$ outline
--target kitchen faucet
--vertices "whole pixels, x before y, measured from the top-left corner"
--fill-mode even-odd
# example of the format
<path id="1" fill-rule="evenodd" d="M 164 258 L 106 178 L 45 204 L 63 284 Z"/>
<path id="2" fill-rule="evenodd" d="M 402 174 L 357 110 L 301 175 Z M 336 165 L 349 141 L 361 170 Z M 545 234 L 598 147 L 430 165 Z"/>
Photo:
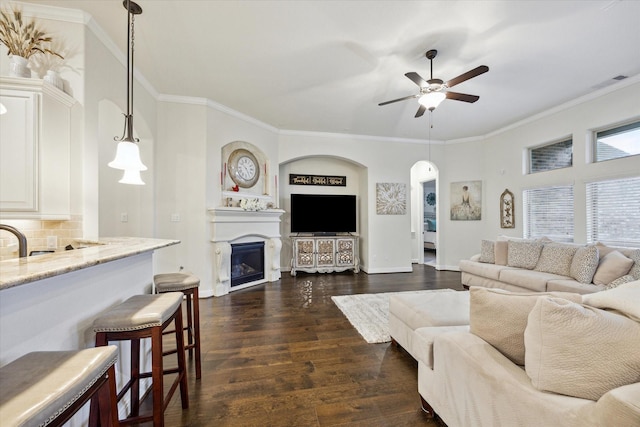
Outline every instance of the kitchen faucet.
<path id="1" fill-rule="evenodd" d="M 26 236 L 14 227 L 4 224 L 0 224 L 0 230 L 4 230 L 8 231 L 14 235 L 18 240 L 19 253 L 19 257 L 27 257 L 27 241 Z"/>

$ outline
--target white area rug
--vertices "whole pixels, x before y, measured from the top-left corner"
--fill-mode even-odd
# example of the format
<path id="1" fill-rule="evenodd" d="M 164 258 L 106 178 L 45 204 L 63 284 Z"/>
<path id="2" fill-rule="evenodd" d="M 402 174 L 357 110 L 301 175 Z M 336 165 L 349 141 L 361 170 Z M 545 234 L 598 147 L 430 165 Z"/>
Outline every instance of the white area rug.
<path id="1" fill-rule="evenodd" d="M 430 292 L 434 292 L 451 291 L 451 289 L 397 292 L 371 294 L 363 294 L 340 296 L 331 296 L 332 300 L 366 341 L 368 343 L 383 343 L 391 341 L 388 322 L 389 304 L 389 296 L 400 294 L 420 294 Z"/>

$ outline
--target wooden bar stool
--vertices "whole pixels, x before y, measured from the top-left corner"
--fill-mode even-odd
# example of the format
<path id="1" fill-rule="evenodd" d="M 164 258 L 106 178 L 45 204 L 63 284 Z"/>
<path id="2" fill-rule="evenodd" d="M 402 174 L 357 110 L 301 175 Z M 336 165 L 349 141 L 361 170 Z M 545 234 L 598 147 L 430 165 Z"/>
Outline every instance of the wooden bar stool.
<path id="1" fill-rule="evenodd" d="M 118 416 L 116 404 L 116 389 L 114 365 L 117 359 L 118 350 L 115 345 L 76 351 L 50 351 L 29 353 L 10 363 L 0 369 L 0 425 L 5 426 L 61 426 L 73 416 L 90 398 L 95 397 L 99 409 L 101 426 L 118 426 Z"/>
<path id="2" fill-rule="evenodd" d="M 182 409 L 188 408 L 188 396 L 183 334 L 178 332 L 183 330 L 181 305 L 183 293 L 173 292 L 159 295 L 137 295 L 130 298 L 95 320 L 93 326 L 96 333 L 96 347 L 107 345 L 111 341 L 131 340 L 131 371 L 129 380 L 117 395 L 117 401 L 121 400 L 130 389 L 131 393 L 131 412 L 128 418 L 120 420 L 121 424 L 139 423 L 152 420 L 155 427 L 162 427 L 164 423 L 164 412 L 178 386 L 180 390 Z M 163 331 L 173 322 L 175 323 L 178 367 L 174 369 L 163 369 L 163 345 L 162 341 Z M 139 416 L 140 379 L 152 377 L 152 391 L 153 409 L 151 415 Z M 144 338 L 151 338 L 152 372 L 140 373 L 140 340 Z M 164 396 L 163 374 L 178 373 L 166 396 Z M 95 402 L 92 406 L 92 420 L 96 408 Z"/>
<path id="3" fill-rule="evenodd" d="M 199 277 L 190 274 L 182 273 L 163 273 L 154 276 L 154 285 L 158 294 L 169 292 L 181 292 L 185 295 L 187 316 L 187 324 L 184 329 L 187 331 L 187 343 L 184 349 L 189 351 L 189 357 L 192 358 L 195 350 L 196 375 L 196 379 L 201 379 L 201 355 L 199 309 L 199 295 L 198 290 L 200 283 Z M 165 352 L 165 354 L 170 354 L 176 350 Z M 168 331 L 164 333 L 169 333 L 172 331 Z"/>

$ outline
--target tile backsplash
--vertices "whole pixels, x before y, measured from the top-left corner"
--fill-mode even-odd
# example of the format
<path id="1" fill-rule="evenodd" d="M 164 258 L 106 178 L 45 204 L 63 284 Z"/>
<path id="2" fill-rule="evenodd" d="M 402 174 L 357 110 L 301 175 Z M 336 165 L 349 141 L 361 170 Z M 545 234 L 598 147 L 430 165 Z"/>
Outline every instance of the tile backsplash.
<path id="1" fill-rule="evenodd" d="M 83 238 L 83 224 L 81 215 L 72 215 L 71 220 L 2 220 L 3 224 L 10 225 L 16 228 L 27 237 L 27 256 L 31 251 L 52 250 L 52 248 L 48 248 L 47 239 L 50 236 L 57 236 L 57 243 L 56 250 L 63 250 L 68 245 L 73 243 L 74 239 Z M 18 241 L 12 234 L 4 230 L 0 230 L 0 260 L 4 260 L 18 257 Z"/>

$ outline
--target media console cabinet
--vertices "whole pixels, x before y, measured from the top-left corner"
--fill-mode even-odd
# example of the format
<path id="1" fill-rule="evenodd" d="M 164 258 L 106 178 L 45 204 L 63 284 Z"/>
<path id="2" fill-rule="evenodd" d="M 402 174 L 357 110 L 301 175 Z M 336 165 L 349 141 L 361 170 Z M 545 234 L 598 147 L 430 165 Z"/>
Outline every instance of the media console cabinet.
<path id="1" fill-rule="evenodd" d="M 291 262 L 291 275 L 295 276 L 297 271 L 326 273 L 352 270 L 357 274 L 359 271 L 359 258 L 358 254 L 359 238 L 353 235 L 319 236 L 291 236 L 292 241 L 293 255 Z"/>

